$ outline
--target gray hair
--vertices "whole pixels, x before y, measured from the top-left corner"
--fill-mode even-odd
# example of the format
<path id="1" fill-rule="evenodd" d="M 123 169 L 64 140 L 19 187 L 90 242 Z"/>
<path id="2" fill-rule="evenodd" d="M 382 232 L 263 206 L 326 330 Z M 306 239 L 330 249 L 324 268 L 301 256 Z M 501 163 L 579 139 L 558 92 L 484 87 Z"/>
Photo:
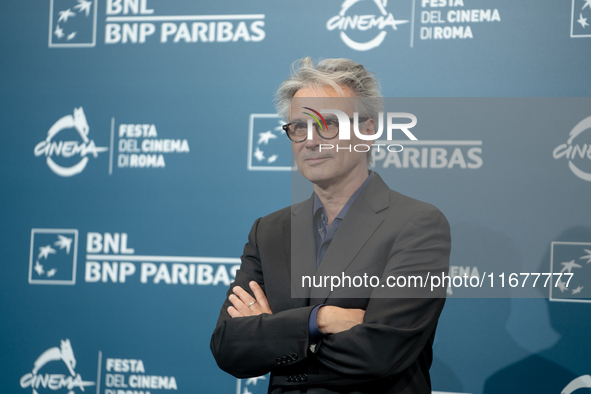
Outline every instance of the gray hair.
<path id="1" fill-rule="evenodd" d="M 336 59 L 324 59 L 315 64 L 311 57 L 307 57 L 292 63 L 291 74 L 279 87 L 275 96 L 275 100 L 277 112 L 285 121 L 289 121 L 289 112 L 291 101 L 298 90 L 308 87 L 317 88 L 329 86 L 344 97 L 343 87 L 347 87 L 353 92 L 354 96 L 362 99 L 356 100 L 355 109 L 363 117 L 373 118 L 376 126 L 379 122 L 378 115 L 383 109 L 383 102 L 378 81 L 374 74 L 358 63 L 351 60 L 342 58 Z M 368 152 L 368 164 L 372 164 L 371 148 Z"/>
<path id="2" fill-rule="evenodd" d="M 276 93 L 275 100 L 278 113 L 284 120 L 288 121 L 291 101 L 298 90 L 307 87 L 317 87 L 330 86 L 340 94 L 344 95 L 342 87 L 348 87 L 356 97 L 362 98 L 357 109 L 361 116 L 373 118 L 378 124 L 378 114 L 382 109 L 380 86 L 374 74 L 360 64 L 348 59 L 324 59 L 315 64 L 309 56 L 293 63 L 291 75 L 280 85 Z"/>

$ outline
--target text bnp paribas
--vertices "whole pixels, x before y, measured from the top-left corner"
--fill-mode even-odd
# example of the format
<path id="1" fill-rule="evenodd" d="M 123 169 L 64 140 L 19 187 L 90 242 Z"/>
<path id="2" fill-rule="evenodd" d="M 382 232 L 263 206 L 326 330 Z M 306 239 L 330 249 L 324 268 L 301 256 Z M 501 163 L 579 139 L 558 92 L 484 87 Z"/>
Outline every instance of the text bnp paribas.
<path id="1" fill-rule="evenodd" d="M 171 43 L 216 43 L 239 42 L 260 42 L 265 38 L 264 23 L 265 14 L 184 15 L 171 15 L 165 10 L 155 10 L 152 4 L 148 4 L 148 0 L 106 0 L 105 44 L 143 44 L 148 42 Z M 164 1 L 161 6 L 168 5 Z"/>

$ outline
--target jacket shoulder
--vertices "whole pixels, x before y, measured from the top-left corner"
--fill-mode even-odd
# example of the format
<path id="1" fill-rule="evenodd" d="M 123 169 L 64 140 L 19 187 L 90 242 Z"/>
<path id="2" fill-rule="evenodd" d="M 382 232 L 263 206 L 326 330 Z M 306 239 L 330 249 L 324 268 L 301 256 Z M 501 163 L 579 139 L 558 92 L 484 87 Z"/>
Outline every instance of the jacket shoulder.
<path id="1" fill-rule="evenodd" d="M 411 220 L 419 216 L 441 217 L 445 218 L 441 211 L 433 205 L 408 196 L 391 189 L 377 173 L 373 180 L 361 195 L 376 213 L 387 209 L 386 215 L 399 220 Z"/>
<path id="2" fill-rule="evenodd" d="M 442 212 L 434 205 L 408 196 L 393 190 L 390 190 L 390 205 L 399 209 L 403 209 L 411 212 L 415 214 L 423 213 L 433 215 L 439 215 L 444 216 Z"/>
<path id="3" fill-rule="evenodd" d="M 260 225 L 267 227 L 268 226 L 273 226 L 282 225 L 290 220 L 292 212 L 299 209 L 307 201 L 305 201 L 286 207 L 271 213 L 265 216 L 260 218 Z"/>

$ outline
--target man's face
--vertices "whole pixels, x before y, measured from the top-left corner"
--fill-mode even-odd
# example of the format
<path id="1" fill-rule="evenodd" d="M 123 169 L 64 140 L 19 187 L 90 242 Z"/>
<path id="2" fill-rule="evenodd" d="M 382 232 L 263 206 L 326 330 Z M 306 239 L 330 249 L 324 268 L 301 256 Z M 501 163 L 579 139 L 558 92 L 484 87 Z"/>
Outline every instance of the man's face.
<path id="1" fill-rule="evenodd" d="M 351 140 L 341 140 L 337 137 L 332 139 L 322 139 L 315 130 L 312 139 L 307 139 L 302 142 L 292 142 L 292 147 L 298 169 L 303 176 L 311 182 L 324 188 L 342 182 L 346 182 L 349 177 L 363 172 L 367 173 L 367 152 L 355 152 L 353 148 L 356 144 L 366 144 L 371 146 L 371 141 L 360 140 L 355 134 L 351 124 Z M 347 88 L 343 88 L 345 95 L 341 95 L 330 86 L 316 88 L 304 88 L 297 91 L 290 107 L 290 123 L 297 120 L 306 123 L 312 118 L 303 112 L 311 112 L 302 107 L 308 107 L 319 111 L 323 109 L 337 109 L 343 111 L 352 119 L 354 112 L 354 105 L 353 100 L 347 100 L 346 97 L 353 97 L 352 92 Z M 359 124 L 360 131 L 365 134 L 373 133 L 373 119 Z M 328 150 L 325 145 L 320 149 L 321 144 L 333 145 L 335 147 Z M 351 153 L 348 149 L 351 145 Z M 339 146 L 339 151 L 335 148 Z M 347 147 L 347 150 L 341 148 Z"/>

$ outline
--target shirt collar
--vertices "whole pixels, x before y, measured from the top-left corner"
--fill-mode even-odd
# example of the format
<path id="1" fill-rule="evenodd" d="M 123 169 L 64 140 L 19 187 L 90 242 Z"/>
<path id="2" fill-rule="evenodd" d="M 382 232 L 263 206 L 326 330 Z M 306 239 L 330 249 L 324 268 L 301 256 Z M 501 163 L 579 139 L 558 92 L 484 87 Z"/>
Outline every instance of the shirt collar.
<path id="1" fill-rule="evenodd" d="M 356 191 L 350 198 L 348 201 L 338 214 L 335 219 L 339 219 L 342 220 L 348 211 L 351 206 L 371 181 L 374 178 L 375 172 L 369 169 L 369 174 L 364 182 Z M 324 207 L 316 193 L 314 193 L 314 197 L 313 216 L 317 215 L 319 210 L 324 211 Z"/>

